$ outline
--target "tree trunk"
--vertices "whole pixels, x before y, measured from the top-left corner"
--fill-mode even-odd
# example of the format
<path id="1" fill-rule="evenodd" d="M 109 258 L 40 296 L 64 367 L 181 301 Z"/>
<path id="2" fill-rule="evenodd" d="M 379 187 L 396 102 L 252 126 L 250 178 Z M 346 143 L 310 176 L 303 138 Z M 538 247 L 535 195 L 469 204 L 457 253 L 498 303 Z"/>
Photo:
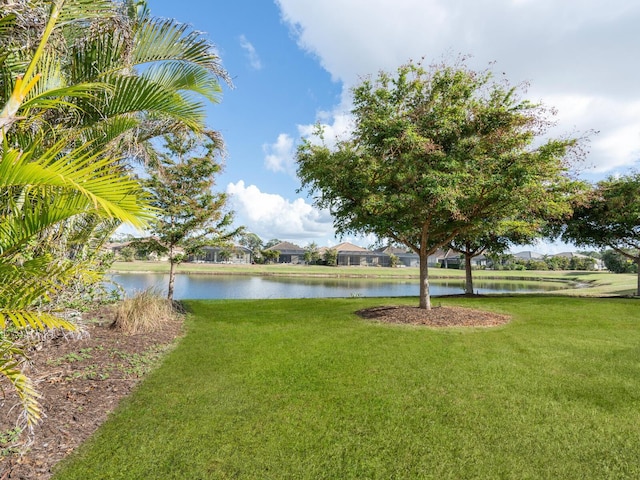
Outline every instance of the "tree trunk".
<path id="1" fill-rule="evenodd" d="M 167 298 L 169 301 L 173 301 L 174 290 L 175 276 L 175 263 L 173 259 L 174 258 L 170 258 L 170 264 L 169 281 Z"/>
<path id="2" fill-rule="evenodd" d="M 431 306 L 429 289 L 428 270 L 428 254 L 420 252 L 420 263 L 419 267 L 420 273 L 420 295 L 419 306 L 420 308 L 430 310 Z"/>
<path id="3" fill-rule="evenodd" d="M 464 253 L 465 265 L 465 273 L 466 277 L 465 286 L 465 293 L 469 295 L 473 295 L 473 283 L 471 263 L 472 258 L 470 253 Z"/>

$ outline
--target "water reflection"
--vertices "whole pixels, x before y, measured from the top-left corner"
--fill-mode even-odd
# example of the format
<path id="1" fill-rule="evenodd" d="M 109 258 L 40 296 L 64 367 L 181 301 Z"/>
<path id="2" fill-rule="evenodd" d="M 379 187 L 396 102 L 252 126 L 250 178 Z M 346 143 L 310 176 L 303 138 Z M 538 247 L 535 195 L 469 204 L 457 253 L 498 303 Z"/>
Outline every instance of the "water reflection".
<path id="1" fill-rule="evenodd" d="M 361 297 L 388 297 L 419 296 L 419 285 L 416 279 L 309 278 L 256 276 L 196 275 L 178 274 L 176 277 L 174 299 L 257 299 L 280 298 L 315 298 L 360 296 Z M 127 294 L 153 288 L 165 293 L 168 282 L 168 274 L 141 273 L 111 274 L 110 279 L 121 286 Z M 517 282 L 481 281 L 474 281 L 475 293 L 524 293 L 546 291 L 558 288 L 537 282 Z M 459 294 L 464 292 L 464 280 L 431 280 L 430 285 L 432 296 Z"/>

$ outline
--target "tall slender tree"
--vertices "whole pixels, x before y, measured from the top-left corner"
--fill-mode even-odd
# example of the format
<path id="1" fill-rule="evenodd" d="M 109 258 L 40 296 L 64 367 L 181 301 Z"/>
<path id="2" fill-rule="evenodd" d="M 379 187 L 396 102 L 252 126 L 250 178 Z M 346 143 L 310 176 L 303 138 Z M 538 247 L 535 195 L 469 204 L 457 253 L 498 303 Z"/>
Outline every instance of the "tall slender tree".
<path id="1" fill-rule="evenodd" d="M 219 138 L 215 135 L 208 137 L 204 135 L 197 135 L 187 131 L 164 136 L 164 149 L 159 153 L 156 161 L 150 165 L 149 177 L 145 182 L 146 187 L 152 196 L 152 204 L 158 211 L 157 217 L 151 222 L 148 232 L 151 236 L 137 243 L 146 245 L 149 250 L 168 257 L 170 264 L 170 272 L 167 298 L 173 300 L 176 267 L 188 256 L 196 253 L 204 246 L 223 246 L 240 233 L 241 229 L 229 230 L 233 218 L 232 213 L 226 210 L 226 193 L 214 193 L 212 189 L 215 184 L 215 175 L 221 171 L 221 165 L 216 158 L 220 151 Z"/>
<path id="2" fill-rule="evenodd" d="M 510 246 L 530 242 L 541 235 L 540 230 L 536 228 L 536 224 L 530 221 L 509 221 L 503 220 L 479 225 L 478 229 L 468 231 L 456 237 L 447 246 L 462 255 L 464 259 L 465 273 L 465 292 L 468 296 L 474 293 L 472 259 L 485 253 L 494 255 L 504 253 Z"/>

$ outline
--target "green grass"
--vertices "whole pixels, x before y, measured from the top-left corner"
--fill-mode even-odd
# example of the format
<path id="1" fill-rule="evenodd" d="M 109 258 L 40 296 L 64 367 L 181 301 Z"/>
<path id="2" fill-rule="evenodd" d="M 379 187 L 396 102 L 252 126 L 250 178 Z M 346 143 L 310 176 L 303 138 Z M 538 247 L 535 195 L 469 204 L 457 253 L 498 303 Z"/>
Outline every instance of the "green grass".
<path id="1" fill-rule="evenodd" d="M 640 478 L 640 330 L 637 300 L 519 296 L 435 300 L 440 303 L 487 309 L 512 314 L 512 323 L 493 329 L 435 329 L 377 324 L 360 319 L 352 312 L 363 307 L 392 303 L 416 304 L 416 299 L 324 299 L 249 301 L 189 301 L 188 334 L 88 443 L 58 473 L 54 479 L 463 479 L 478 478 L 529 479 Z"/>

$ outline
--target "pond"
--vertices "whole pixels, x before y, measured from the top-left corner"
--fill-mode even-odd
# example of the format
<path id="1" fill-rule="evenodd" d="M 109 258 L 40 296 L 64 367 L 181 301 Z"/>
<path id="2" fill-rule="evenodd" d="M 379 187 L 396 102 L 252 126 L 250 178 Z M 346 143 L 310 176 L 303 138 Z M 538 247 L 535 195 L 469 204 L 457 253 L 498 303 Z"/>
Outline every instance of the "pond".
<path id="1" fill-rule="evenodd" d="M 225 275 L 201 275 L 177 274 L 175 282 L 174 298 L 178 300 L 183 299 L 254 299 L 287 298 L 366 297 L 415 297 L 419 295 L 419 283 L 417 279 L 314 278 L 259 276 Z M 498 293 L 527 293 L 548 291 L 561 288 L 561 284 L 551 285 L 545 282 L 525 281 L 498 281 L 476 280 L 473 288 L 479 294 Z M 166 293 L 168 274 L 150 273 L 126 273 L 109 275 L 110 280 L 120 285 L 127 295 L 150 288 Z M 464 280 L 430 280 L 430 295 L 437 296 L 464 293 Z"/>

